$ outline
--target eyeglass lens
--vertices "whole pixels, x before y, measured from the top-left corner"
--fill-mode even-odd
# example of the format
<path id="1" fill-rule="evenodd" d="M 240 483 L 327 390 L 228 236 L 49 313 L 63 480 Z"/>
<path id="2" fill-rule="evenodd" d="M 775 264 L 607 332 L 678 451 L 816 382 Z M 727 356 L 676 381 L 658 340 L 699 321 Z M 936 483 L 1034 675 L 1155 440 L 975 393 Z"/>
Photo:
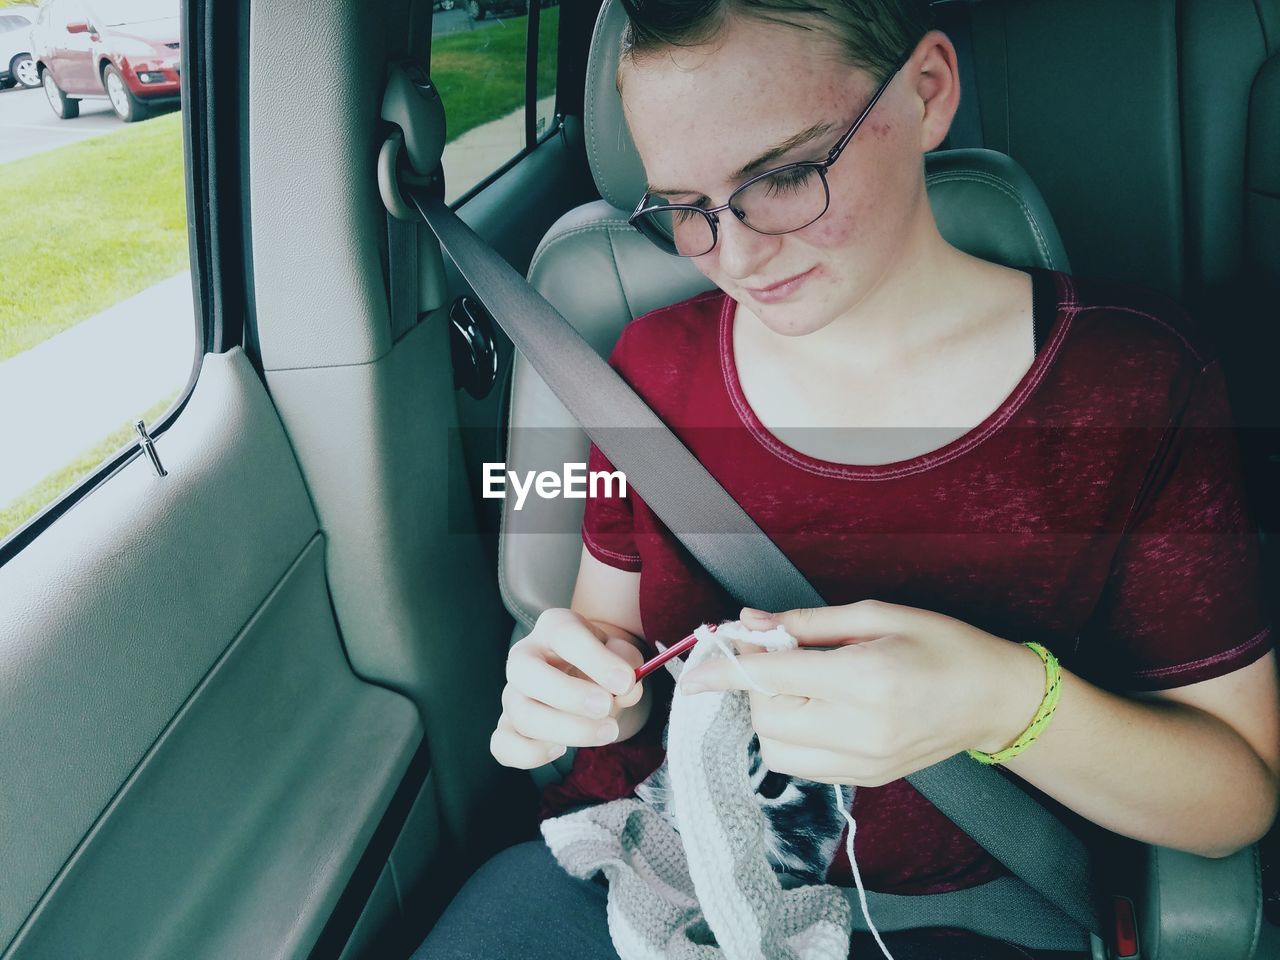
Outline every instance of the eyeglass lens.
<path id="1" fill-rule="evenodd" d="M 817 220 L 826 210 L 829 198 L 826 182 L 819 168 L 810 164 L 782 168 L 765 177 L 747 183 L 730 197 L 730 210 L 747 226 L 761 234 L 776 235 L 799 230 Z M 716 237 L 710 215 L 691 208 L 664 209 L 660 208 L 639 214 L 635 225 L 652 239 L 686 257 L 703 255 L 714 247 Z M 667 203 L 666 198 L 656 196 L 649 198 L 654 206 Z"/>

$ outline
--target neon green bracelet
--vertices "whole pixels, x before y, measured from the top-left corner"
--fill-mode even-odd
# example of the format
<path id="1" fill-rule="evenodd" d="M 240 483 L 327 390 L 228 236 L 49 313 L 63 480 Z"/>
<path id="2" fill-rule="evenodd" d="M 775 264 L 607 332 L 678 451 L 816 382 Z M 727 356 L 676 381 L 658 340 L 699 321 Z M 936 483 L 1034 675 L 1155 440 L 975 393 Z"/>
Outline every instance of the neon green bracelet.
<path id="1" fill-rule="evenodd" d="M 1045 692 L 1036 714 L 1030 724 L 1007 748 L 990 754 L 974 749 L 967 750 L 968 755 L 979 762 L 990 765 L 1004 763 L 1021 753 L 1034 742 L 1047 726 L 1057 706 L 1061 691 L 1061 672 L 1057 658 L 1038 642 L 1028 642 L 1023 645 L 1031 649 L 1040 657 L 1045 667 Z"/>

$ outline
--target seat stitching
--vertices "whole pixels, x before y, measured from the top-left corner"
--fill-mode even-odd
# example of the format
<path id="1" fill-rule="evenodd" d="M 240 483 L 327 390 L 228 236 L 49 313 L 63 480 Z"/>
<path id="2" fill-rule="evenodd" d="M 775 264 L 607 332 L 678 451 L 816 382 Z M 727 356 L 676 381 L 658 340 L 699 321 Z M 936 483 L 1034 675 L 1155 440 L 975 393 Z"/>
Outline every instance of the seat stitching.
<path id="1" fill-rule="evenodd" d="M 623 299 L 624 305 L 628 316 L 634 317 L 634 312 L 631 306 L 619 265 L 617 259 L 613 239 L 613 230 L 608 230 L 606 234 L 610 256 L 618 283 L 618 287 Z"/>
<path id="2" fill-rule="evenodd" d="M 547 237 L 540 243 L 531 261 L 529 272 L 531 276 L 547 251 L 557 244 L 560 240 L 587 233 L 600 231 L 609 232 L 617 228 L 633 229 L 627 221 L 619 220 L 606 220 L 580 226 Z"/>
<path id="3" fill-rule="evenodd" d="M 956 171 L 926 176 L 926 183 L 941 183 L 959 180 L 984 183 L 997 189 L 1015 202 L 1033 231 L 1040 252 L 1046 262 L 1051 261 L 1047 242 L 1035 217 L 1017 190 L 1012 184 L 996 175 L 984 172 L 960 172 Z"/>
<path id="4" fill-rule="evenodd" d="M 596 145 L 597 129 L 599 125 L 595 118 L 597 111 L 594 107 L 590 109 L 591 117 L 589 128 L 588 145 L 592 161 L 592 170 L 603 169 Z M 600 45 L 605 31 L 597 30 L 593 35 L 588 61 L 591 65 L 599 65 Z M 595 66 L 593 70 L 589 72 L 587 79 L 587 89 L 592 90 L 598 89 L 600 70 L 599 66 Z M 600 186 L 602 195 L 617 207 L 622 207 L 617 202 L 610 189 L 606 177 L 600 177 L 606 182 Z"/>
<path id="5" fill-rule="evenodd" d="M 1018 206 L 1035 234 L 1038 246 L 1042 255 L 1048 262 L 1049 254 L 1047 242 L 1034 216 L 1015 187 L 1007 181 L 997 175 L 984 172 L 973 171 L 965 172 L 957 171 L 937 174 L 926 178 L 927 182 L 941 183 L 959 180 L 983 183 L 993 186 L 1012 199 Z"/>

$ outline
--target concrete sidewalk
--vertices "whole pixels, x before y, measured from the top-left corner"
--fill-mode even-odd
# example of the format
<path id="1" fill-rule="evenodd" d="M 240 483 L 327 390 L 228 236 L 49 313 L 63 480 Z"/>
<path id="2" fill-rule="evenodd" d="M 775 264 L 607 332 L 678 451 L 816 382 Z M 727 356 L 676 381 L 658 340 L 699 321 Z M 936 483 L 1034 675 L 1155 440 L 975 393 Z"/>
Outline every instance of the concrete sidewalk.
<path id="1" fill-rule="evenodd" d="M 525 141 L 524 117 L 525 111 L 523 106 L 505 116 L 473 129 L 447 144 L 442 157 L 446 188 L 445 202 L 451 203 L 477 183 L 510 160 L 523 149 Z M 553 115 L 555 96 L 551 95 L 537 102 L 536 116 L 549 118 Z"/>
<path id="2" fill-rule="evenodd" d="M 126 300 L 0 364 L 0 449 L 6 452 L 0 464 L 0 508 L 6 505 L 186 384 L 196 358 L 195 320 L 189 272 L 184 271 Z"/>

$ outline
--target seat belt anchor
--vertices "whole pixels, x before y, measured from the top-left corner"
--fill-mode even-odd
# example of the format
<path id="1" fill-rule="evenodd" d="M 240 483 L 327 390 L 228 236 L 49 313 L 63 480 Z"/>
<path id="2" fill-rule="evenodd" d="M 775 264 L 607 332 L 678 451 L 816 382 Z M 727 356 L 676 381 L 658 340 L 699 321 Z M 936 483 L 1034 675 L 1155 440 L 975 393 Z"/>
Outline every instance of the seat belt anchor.
<path id="1" fill-rule="evenodd" d="M 446 135 L 446 124 L 443 104 L 423 61 L 410 58 L 389 62 L 380 118 L 393 127 L 380 148 L 377 163 L 377 176 L 379 191 L 385 207 L 392 216 L 402 220 L 421 220 L 421 215 L 413 205 L 406 202 L 400 188 L 401 182 L 425 189 L 442 199 L 444 195 L 444 177 L 441 161 Z"/>

